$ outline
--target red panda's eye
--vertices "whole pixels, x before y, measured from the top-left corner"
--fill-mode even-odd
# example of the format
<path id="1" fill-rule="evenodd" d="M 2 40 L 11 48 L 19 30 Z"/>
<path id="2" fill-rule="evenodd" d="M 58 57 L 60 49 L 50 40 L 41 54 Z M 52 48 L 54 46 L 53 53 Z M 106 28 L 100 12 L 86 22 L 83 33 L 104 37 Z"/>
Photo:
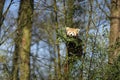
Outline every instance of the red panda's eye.
<path id="1" fill-rule="evenodd" d="M 74 36 L 74 32 L 71 32 L 71 36 Z"/>
<path id="2" fill-rule="evenodd" d="M 71 32 L 67 32 L 67 35 L 71 34 L 69 33 Z"/>
<path id="3" fill-rule="evenodd" d="M 72 35 L 73 34 L 72 36 L 76 35 L 75 34 L 73 31 Z"/>
<path id="4" fill-rule="evenodd" d="M 72 32 L 70 32 L 70 36 L 72 36 Z"/>
<path id="5" fill-rule="evenodd" d="M 76 36 L 76 33 L 74 31 L 74 36 Z"/>

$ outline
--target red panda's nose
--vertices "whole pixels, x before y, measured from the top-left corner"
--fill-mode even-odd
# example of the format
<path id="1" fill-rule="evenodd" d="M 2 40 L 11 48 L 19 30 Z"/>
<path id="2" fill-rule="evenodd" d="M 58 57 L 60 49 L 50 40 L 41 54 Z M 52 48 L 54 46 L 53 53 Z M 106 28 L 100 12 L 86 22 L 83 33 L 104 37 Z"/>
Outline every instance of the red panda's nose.
<path id="1" fill-rule="evenodd" d="M 72 32 L 70 35 L 71 36 L 73 36 Z"/>
<path id="2" fill-rule="evenodd" d="M 74 35 L 71 31 L 69 35 L 70 36 L 74 36 Z"/>

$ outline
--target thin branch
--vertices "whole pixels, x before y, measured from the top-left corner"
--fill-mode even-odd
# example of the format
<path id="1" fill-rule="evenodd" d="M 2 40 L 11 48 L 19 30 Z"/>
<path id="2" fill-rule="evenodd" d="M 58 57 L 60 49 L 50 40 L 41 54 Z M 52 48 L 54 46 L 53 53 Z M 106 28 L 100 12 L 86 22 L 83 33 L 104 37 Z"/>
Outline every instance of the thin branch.
<path id="1" fill-rule="evenodd" d="M 95 0 L 97 5 L 98 5 L 99 9 L 105 14 L 107 18 L 111 18 L 110 17 L 104 9 L 102 8 L 101 7 L 97 0 Z"/>

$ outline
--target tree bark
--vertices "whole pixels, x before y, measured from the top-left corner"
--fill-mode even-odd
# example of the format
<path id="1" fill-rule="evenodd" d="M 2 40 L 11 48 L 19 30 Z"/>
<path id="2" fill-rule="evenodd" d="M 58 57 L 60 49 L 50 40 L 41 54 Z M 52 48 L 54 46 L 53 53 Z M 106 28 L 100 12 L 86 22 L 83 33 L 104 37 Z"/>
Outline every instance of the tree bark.
<path id="1" fill-rule="evenodd" d="M 67 3 L 68 8 L 67 11 L 67 26 L 69 27 L 73 27 L 74 26 L 73 22 L 74 10 L 74 2 L 76 1 L 72 0 L 68 0 Z"/>
<path id="2" fill-rule="evenodd" d="M 30 51 L 31 37 L 32 22 L 33 7 L 33 0 L 21 0 L 20 7 L 18 22 L 18 25 L 21 30 L 20 34 L 21 33 L 22 33 L 21 38 L 21 44 L 18 46 L 20 46 L 19 49 L 20 47 L 19 52 L 19 58 L 20 56 L 19 61 L 20 65 L 19 66 L 20 80 L 30 80 Z"/>
<path id="3" fill-rule="evenodd" d="M 18 74 L 18 68 L 19 62 L 18 64 L 19 57 L 18 53 L 19 51 L 20 45 L 19 47 L 20 43 L 20 39 L 19 41 L 20 37 L 21 36 L 17 34 L 15 40 L 14 38 L 15 45 L 15 49 L 13 55 L 13 62 L 12 71 L 12 75 L 11 80 L 18 80 L 19 79 Z"/>
<path id="4" fill-rule="evenodd" d="M 0 0 L 0 34 L 1 32 L 1 26 L 3 22 L 3 14 L 2 16 L 3 12 L 3 11 L 5 0 Z"/>
<path id="5" fill-rule="evenodd" d="M 3 16 L 2 15 L 4 6 L 5 0 L 0 0 L 0 27 L 2 23 L 2 21 L 1 23 Z"/>
<path id="6" fill-rule="evenodd" d="M 58 80 L 61 80 L 61 63 L 60 56 L 61 58 L 60 53 L 59 41 L 58 40 L 59 36 L 57 35 L 56 38 L 57 36 L 56 41 L 57 45 L 56 43 L 57 49 L 57 51 L 58 55 L 57 53 L 58 59 L 58 65 L 57 70 Z M 56 34 L 58 34 L 58 16 L 56 15 L 58 14 L 57 10 L 58 12 L 57 7 L 57 2 L 58 1 L 54 0 L 54 7 L 55 19 L 56 32 Z"/>
<path id="7" fill-rule="evenodd" d="M 64 10 L 64 24 L 66 27 L 67 20 L 66 22 L 67 18 L 66 9 L 66 2 L 67 1 L 63 0 L 63 4 Z"/>
<path id="8" fill-rule="evenodd" d="M 120 0 L 112 0 L 111 3 L 111 9 L 110 24 L 110 48 L 109 59 L 108 63 L 113 64 L 114 60 L 116 60 L 119 55 L 120 55 L 120 51 L 119 53 L 120 49 L 120 45 L 118 44 L 120 41 Z"/>

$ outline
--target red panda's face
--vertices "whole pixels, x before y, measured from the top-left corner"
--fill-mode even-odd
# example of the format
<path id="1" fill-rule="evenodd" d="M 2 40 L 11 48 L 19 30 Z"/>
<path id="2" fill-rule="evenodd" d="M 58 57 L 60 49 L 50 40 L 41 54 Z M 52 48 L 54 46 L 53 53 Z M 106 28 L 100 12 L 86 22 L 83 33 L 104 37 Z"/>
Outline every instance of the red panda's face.
<path id="1" fill-rule="evenodd" d="M 68 36 L 78 36 L 80 29 L 72 28 L 66 27 L 66 32 Z"/>

